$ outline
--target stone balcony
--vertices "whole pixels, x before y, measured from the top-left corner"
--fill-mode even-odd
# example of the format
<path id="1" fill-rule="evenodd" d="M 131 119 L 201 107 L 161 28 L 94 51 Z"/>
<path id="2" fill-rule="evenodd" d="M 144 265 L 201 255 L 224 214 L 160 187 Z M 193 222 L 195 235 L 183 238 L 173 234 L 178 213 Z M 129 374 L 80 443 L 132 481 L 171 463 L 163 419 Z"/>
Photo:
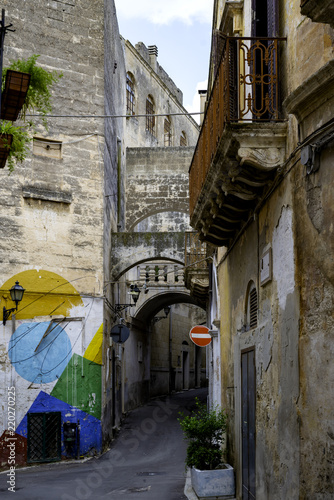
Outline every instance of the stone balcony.
<path id="1" fill-rule="evenodd" d="M 285 42 L 285 39 L 276 38 L 264 39 L 226 37 L 226 42 L 221 61 L 207 106 L 201 131 L 189 172 L 190 182 L 190 214 L 192 227 L 198 231 L 200 239 L 216 246 L 229 246 L 238 232 L 247 222 L 252 212 L 272 183 L 278 168 L 285 160 L 286 123 L 281 113 L 279 94 L 279 45 Z"/>
<path id="2" fill-rule="evenodd" d="M 334 5 L 333 0 L 321 0 L 323 1 L 315 0 L 301 0 L 301 11 L 302 15 L 309 17 L 312 21 L 321 23 L 325 23 L 330 24 L 333 29 L 334 27 Z"/>

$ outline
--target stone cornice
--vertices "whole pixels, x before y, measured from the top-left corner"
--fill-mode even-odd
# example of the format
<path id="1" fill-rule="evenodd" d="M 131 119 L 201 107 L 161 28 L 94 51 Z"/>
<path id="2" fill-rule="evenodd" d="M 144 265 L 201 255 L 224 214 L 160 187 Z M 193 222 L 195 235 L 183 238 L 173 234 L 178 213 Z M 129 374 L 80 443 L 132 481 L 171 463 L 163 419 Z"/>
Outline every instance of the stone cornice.
<path id="1" fill-rule="evenodd" d="M 283 164 L 286 158 L 286 144 L 287 122 L 249 122 L 247 123 L 231 123 L 226 125 L 224 132 L 217 147 L 216 153 L 209 168 L 191 219 L 191 224 L 200 234 L 200 239 L 217 246 L 228 246 L 237 232 L 249 217 L 253 209 L 261 199 L 264 193 L 271 185 L 277 169 Z"/>
<path id="2" fill-rule="evenodd" d="M 334 29 L 334 5 L 333 0 L 302 0 L 301 5 L 301 13 L 311 19 L 315 22 L 324 23 L 330 24 Z"/>
<path id="3" fill-rule="evenodd" d="M 318 71 L 306 80 L 289 95 L 285 100 L 283 104 L 287 112 L 295 115 L 299 122 L 303 121 L 307 116 L 311 114 L 328 100 L 328 98 L 332 97 L 334 92 L 334 60 L 331 60 Z"/>

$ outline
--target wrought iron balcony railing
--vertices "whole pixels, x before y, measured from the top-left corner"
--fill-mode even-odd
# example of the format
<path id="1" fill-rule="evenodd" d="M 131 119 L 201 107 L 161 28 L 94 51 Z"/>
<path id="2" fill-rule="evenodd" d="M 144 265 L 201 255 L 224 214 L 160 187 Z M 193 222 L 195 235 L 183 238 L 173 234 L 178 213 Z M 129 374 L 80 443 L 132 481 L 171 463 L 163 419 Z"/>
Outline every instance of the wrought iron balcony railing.
<path id="1" fill-rule="evenodd" d="M 226 123 L 252 121 L 260 122 L 267 121 L 281 121 L 279 90 L 279 64 L 278 53 L 280 44 L 285 38 L 226 37 L 226 41 L 209 100 L 207 106 L 205 115 L 190 169 L 190 214 L 192 214 L 207 173 L 218 148 Z"/>

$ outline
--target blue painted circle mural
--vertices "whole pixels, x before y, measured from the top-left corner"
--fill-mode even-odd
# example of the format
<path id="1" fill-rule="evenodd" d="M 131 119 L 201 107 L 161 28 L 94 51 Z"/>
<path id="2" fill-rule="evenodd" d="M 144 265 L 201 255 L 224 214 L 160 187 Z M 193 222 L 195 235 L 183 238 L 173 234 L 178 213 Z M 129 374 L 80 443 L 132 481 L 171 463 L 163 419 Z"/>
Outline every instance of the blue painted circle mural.
<path id="1" fill-rule="evenodd" d="M 8 347 L 8 352 L 9 358 L 17 373 L 23 378 L 31 382 L 38 384 L 51 382 L 59 378 L 68 363 L 72 353 L 72 349 L 70 340 L 64 329 L 57 324 L 49 322 L 43 322 L 39 323 L 29 323 L 21 324 L 12 335 Z"/>

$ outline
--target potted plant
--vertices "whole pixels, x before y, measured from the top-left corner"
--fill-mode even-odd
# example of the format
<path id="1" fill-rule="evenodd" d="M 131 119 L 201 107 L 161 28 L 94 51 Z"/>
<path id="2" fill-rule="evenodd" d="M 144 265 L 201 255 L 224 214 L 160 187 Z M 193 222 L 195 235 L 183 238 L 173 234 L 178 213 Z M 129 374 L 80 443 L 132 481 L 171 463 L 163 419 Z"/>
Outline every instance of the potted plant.
<path id="1" fill-rule="evenodd" d="M 2 90 L 1 109 L 1 117 L 3 120 L 14 121 L 18 118 L 26 99 L 27 94 L 29 87 L 31 74 L 7 69 L 6 71 L 4 85 Z"/>
<path id="2" fill-rule="evenodd" d="M 10 66 L 4 69 L 2 75 L 2 88 L 3 92 L 2 107 L 4 114 L 3 118 L 6 118 L 6 108 L 8 104 L 10 106 L 13 101 L 7 100 L 14 95 L 19 96 L 20 116 L 23 124 L 15 125 L 9 121 L 4 119 L 0 121 L 0 168 L 4 167 L 7 159 L 9 171 L 12 172 L 16 163 L 24 161 L 29 151 L 29 143 L 32 139 L 31 134 L 35 125 L 34 120 L 26 120 L 26 114 L 27 110 L 38 113 L 42 120 L 43 124 L 47 129 L 46 115 L 52 111 L 51 100 L 51 86 L 62 77 L 61 73 L 54 71 L 48 71 L 36 65 L 38 55 L 34 55 L 25 60 L 21 59 L 11 62 Z M 9 109 L 8 115 L 11 121 L 15 116 L 17 110 Z M 22 92 L 25 92 L 24 102 L 22 102 Z M 19 85 L 22 90 L 17 90 Z"/>
<path id="3" fill-rule="evenodd" d="M 40 56 L 35 54 L 27 59 L 10 60 L 11 64 L 7 67 L 3 69 L 2 78 L 2 85 L 5 89 L 6 76 L 8 71 L 14 71 L 29 74 L 30 76 L 29 84 L 24 103 L 22 107 L 21 117 L 24 121 L 27 110 L 39 113 L 44 117 L 52 111 L 51 100 L 51 91 L 52 85 L 58 81 L 62 77 L 62 73 L 55 71 L 48 71 L 37 65 L 37 60 Z M 46 121 L 44 118 L 43 122 L 46 126 Z"/>
<path id="4" fill-rule="evenodd" d="M 185 436 L 188 441 L 186 460 L 186 464 L 191 470 L 192 487 L 199 498 L 202 499 L 213 497 L 218 498 L 230 498 L 235 496 L 235 490 L 234 469 L 228 464 L 224 463 L 222 446 L 224 441 L 223 436 L 226 430 L 227 418 L 225 411 L 217 406 L 208 410 L 205 404 L 201 403 L 196 397 L 195 401 L 196 409 L 192 414 L 186 416 L 182 413 L 180 418 L 178 419 Z"/>
<path id="5" fill-rule="evenodd" d="M 29 143 L 32 139 L 26 127 L 22 126 L 16 126 L 11 122 L 3 120 L 0 123 L 0 168 L 4 168 L 6 161 L 10 172 L 14 171 L 15 163 L 24 161 L 29 151 Z"/>

